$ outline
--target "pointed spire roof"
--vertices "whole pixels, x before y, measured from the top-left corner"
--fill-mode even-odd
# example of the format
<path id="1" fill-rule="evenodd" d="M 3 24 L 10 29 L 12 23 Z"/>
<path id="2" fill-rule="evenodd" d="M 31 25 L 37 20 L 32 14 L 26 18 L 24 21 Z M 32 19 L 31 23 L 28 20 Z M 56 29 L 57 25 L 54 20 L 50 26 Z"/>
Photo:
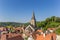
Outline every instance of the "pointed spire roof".
<path id="1" fill-rule="evenodd" d="M 32 17 L 30 23 L 33 27 L 36 27 L 36 21 L 34 12 L 33 10 Z"/>
<path id="2" fill-rule="evenodd" d="M 35 19 L 35 15 L 33 10 L 32 17 L 32 19 Z"/>

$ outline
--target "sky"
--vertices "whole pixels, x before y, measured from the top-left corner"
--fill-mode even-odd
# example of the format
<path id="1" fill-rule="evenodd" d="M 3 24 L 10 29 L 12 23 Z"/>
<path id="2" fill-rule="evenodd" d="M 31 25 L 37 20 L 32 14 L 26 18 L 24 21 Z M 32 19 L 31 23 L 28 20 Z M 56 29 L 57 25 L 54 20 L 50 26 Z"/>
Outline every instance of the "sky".
<path id="1" fill-rule="evenodd" d="M 0 22 L 24 22 L 22 23 L 29 22 L 30 21 L 32 16 L 32 12 L 34 11 L 35 15 L 37 21 L 41 21 L 44 20 L 49 17 L 54 16 L 60 17 L 60 0 L 0 0 Z"/>

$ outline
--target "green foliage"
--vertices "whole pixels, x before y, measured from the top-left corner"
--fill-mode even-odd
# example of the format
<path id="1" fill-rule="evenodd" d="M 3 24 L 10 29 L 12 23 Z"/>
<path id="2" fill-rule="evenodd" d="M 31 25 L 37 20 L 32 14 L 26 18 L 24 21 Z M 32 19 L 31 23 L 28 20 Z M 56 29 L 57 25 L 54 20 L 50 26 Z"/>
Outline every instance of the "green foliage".
<path id="1" fill-rule="evenodd" d="M 60 19 L 59 17 L 51 16 L 53 17 L 48 18 L 47 17 L 45 21 L 37 22 L 37 26 L 40 27 L 48 27 L 46 26 L 51 27 L 58 27 L 56 26 L 60 25 L 60 21 L 57 19 Z M 58 22 L 57 23 L 57 21 L 58 21 Z"/>
<path id="2" fill-rule="evenodd" d="M 29 23 L 24 23 L 25 26 L 27 26 L 31 23 L 27 22 Z"/>
<path id="3" fill-rule="evenodd" d="M 41 28 L 41 26 L 43 30 L 46 30 L 48 28 L 57 28 L 60 24 L 60 17 L 53 16 L 48 18 L 47 17 L 44 21 L 40 21 L 36 23 L 38 28 Z M 23 25 L 28 26 L 30 24 L 28 23 L 22 23 L 10 22 L 0 22 L 0 26 L 4 26 L 8 28 L 11 28 L 10 32 L 12 29 L 13 31 L 12 27 L 20 27 L 18 26 L 25 24 Z M 59 34 L 60 33 L 59 29 L 55 31 L 57 32 L 55 33 Z"/>
<path id="4" fill-rule="evenodd" d="M 60 35 L 60 28 L 55 31 L 56 33 L 56 34 Z"/>
<path id="5" fill-rule="evenodd" d="M 14 31 L 12 26 L 10 25 L 11 26 L 7 26 L 5 27 L 9 29 L 9 32 L 13 32 Z"/>
<path id="6" fill-rule="evenodd" d="M 0 26 L 9 26 L 10 25 L 14 27 L 17 27 L 23 24 L 23 23 L 11 22 L 0 22 Z"/>
<path id="7" fill-rule="evenodd" d="M 47 30 L 47 28 L 57 28 L 60 24 L 60 18 L 58 17 L 53 16 L 49 18 L 48 19 L 47 17 L 45 21 L 37 22 L 37 25 L 40 29 L 42 26 L 42 30 Z M 56 32 L 58 34 L 60 34 L 60 29 L 57 29 Z"/>
<path id="8" fill-rule="evenodd" d="M 11 24 L 10 26 L 6 26 L 6 28 L 12 28 Z"/>

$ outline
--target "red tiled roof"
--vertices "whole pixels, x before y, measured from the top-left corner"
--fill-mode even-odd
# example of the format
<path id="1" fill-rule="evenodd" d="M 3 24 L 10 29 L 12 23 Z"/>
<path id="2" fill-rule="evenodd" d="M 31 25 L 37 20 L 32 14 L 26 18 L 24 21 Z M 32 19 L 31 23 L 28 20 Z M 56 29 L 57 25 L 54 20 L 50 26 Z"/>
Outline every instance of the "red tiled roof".
<path id="1" fill-rule="evenodd" d="M 24 40 L 21 36 L 17 36 L 15 37 L 7 38 L 7 40 Z"/>

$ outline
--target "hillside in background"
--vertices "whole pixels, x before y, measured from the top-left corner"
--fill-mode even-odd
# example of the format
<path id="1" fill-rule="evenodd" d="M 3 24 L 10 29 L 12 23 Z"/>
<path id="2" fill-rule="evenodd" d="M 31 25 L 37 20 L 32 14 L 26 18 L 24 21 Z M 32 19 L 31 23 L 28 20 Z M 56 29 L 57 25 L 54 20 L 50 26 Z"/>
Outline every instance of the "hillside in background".
<path id="1" fill-rule="evenodd" d="M 23 24 L 23 23 L 11 22 L 0 22 L 0 27 L 3 26 L 3 27 L 10 26 L 17 27 Z"/>
<path id="2" fill-rule="evenodd" d="M 47 18 L 43 21 L 35 23 L 37 24 L 37 27 L 41 28 L 41 26 L 43 30 L 46 30 L 48 28 L 56 28 L 60 26 L 60 17 L 53 16 L 48 18 Z M 55 32 L 60 35 L 60 28 L 58 28 Z"/>
<path id="3" fill-rule="evenodd" d="M 60 17 L 57 17 L 54 16 L 47 18 L 43 21 L 39 22 L 37 22 L 37 27 L 48 27 L 49 28 L 54 27 L 54 28 L 59 26 L 60 24 Z"/>
<path id="4" fill-rule="evenodd" d="M 43 21 L 37 21 L 37 23 L 36 23 L 38 28 L 43 28 L 41 29 L 46 30 L 48 28 L 55 28 L 59 27 L 60 23 L 60 17 L 53 16 L 48 18 L 47 18 Z M 23 23 L 11 22 L 0 22 L 0 27 L 3 26 L 4 27 L 8 26 L 17 27 L 24 25 L 25 25 L 25 27 L 29 25 L 29 23 Z M 55 31 L 57 34 L 60 34 L 60 28 Z"/>

